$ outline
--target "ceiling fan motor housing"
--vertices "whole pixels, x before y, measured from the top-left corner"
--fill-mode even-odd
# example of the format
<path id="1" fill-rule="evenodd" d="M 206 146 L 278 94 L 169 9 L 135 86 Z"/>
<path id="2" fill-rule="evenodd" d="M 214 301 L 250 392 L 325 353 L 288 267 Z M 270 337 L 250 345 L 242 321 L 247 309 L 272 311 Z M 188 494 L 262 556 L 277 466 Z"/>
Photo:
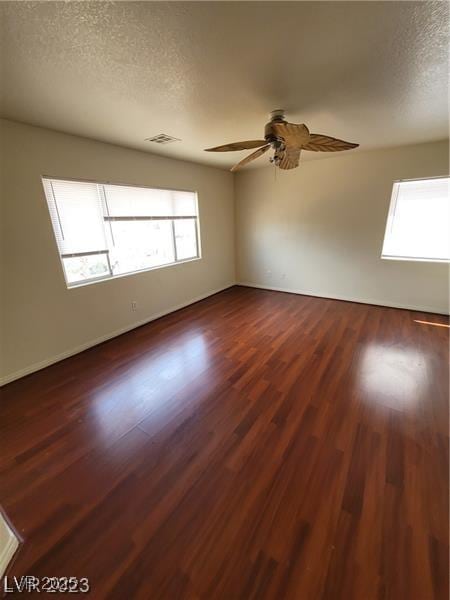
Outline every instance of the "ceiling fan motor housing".
<path id="1" fill-rule="evenodd" d="M 285 119 L 285 110 L 283 109 L 276 109 L 271 112 L 269 116 L 271 121 L 284 121 Z"/>
<path id="2" fill-rule="evenodd" d="M 265 139 L 276 149 L 280 148 L 283 143 L 281 139 L 274 133 L 272 125 L 275 123 L 286 122 L 284 113 L 285 113 L 284 109 L 276 109 L 270 113 L 270 120 L 265 126 Z"/>

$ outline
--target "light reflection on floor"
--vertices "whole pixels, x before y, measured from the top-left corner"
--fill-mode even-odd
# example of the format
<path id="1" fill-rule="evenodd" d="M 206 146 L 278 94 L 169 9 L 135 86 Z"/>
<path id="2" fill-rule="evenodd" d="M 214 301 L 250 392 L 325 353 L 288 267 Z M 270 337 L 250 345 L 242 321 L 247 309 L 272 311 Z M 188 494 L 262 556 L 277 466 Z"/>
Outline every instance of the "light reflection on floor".
<path id="1" fill-rule="evenodd" d="M 363 391 L 363 402 L 382 404 L 391 408 L 406 410 L 417 407 L 422 399 L 428 376 L 428 365 L 422 351 L 418 351 L 414 347 L 400 346 L 391 346 L 373 343 L 364 350 L 360 359 L 358 376 L 360 385 Z"/>
<path id="2" fill-rule="evenodd" d="M 190 333 L 184 337 L 179 338 L 158 354 L 146 354 L 139 360 L 133 361 L 127 373 L 122 372 L 119 380 L 97 390 L 92 400 L 92 409 L 97 427 L 96 434 L 106 438 L 127 427 L 127 423 L 135 423 L 145 416 L 149 416 L 149 408 L 161 415 L 164 411 L 164 404 L 175 394 L 207 370 L 211 359 L 204 332 Z M 127 415 L 124 423 L 123 402 L 127 402 Z"/>

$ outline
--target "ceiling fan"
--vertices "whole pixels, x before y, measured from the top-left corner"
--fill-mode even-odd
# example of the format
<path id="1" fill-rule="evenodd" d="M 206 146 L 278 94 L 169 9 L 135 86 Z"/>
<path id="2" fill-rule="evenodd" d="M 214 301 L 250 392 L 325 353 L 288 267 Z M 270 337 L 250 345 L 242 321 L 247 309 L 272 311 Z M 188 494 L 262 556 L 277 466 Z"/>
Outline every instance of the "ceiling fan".
<path id="1" fill-rule="evenodd" d="M 298 167 L 299 163 L 301 150 L 320 152 L 333 152 L 347 150 L 358 147 L 359 145 L 321 134 L 310 133 L 306 125 L 290 123 L 285 120 L 284 111 L 279 109 L 270 112 L 270 120 L 265 126 L 265 140 L 252 140 L 232 143 L 206 149 L 209 152 L 221 152 L 236 151 L 246 149 L 258 148 L 256 151 L 247 156 L 231 168 L 233 172 L 261 156 L 271 148 L 275 151 L 270 161 L 280 168 L 286 170 Z"/>

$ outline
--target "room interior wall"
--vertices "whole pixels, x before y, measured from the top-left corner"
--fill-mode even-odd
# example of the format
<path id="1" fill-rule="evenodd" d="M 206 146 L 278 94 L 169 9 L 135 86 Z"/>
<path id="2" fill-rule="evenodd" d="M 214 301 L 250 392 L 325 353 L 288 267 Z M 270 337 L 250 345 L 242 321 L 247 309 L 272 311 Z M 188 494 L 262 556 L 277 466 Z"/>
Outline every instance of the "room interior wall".
<path id="1" fill-rule="evenodd" d="M 442 313 L 449 313 L 449 265 L 440 263 L 384 260 L 380 258 L 393 182 L 400 179 L 423 178 L 448 174 L 448 141 L 438 142 L 365 152 L 345 153 L 301 163 L 298 169 L 283 172 L 270 167 L 238 172 L 235 179 L 237 280 L 243 284 L 313 295 Z"/>
<path id="2" fill-rule="evenodd" d="M 6 382 L 65 357 L 144 322 L 232 285 L 235 281 L 233 175 L 223 170 L 158 156 L 1 119 L 0 123 L 1 259 L 0 263 L 1 285 L 1 338 L 0 384 Z M 198 194 L 202 255 L 200 260 L 144 272 L 71 289 L 66 287 L 41 182 L 42 175 L 116 182 L 167 188 L 195 190 Z M 137 312 L 131 309 L 131 301 L 137 301 Z"/>

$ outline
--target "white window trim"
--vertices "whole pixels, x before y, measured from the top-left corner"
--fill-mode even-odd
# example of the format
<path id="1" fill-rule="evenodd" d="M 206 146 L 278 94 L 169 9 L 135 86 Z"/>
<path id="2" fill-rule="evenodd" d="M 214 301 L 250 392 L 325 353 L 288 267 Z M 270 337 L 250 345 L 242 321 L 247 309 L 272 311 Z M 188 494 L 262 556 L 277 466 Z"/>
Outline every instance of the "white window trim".
<path id="1" fill-rule="evenodd" d="M 388 215 L 384 232 L 380 258 L 383 260 L 407 262 L 422 262 L 450 264 L 450 259 L 422 257 L 414 257 L 383 254 L 383 249 L 386 236 L 389 227 L 392 228 L 397 202 L 399 187 L 398 187 L 394 199 L 394 189 L 396 184 L 417 181 L 425 181 L 441 179 L 449 179 L 450 175 L 442 175 L 438 176 L 394 180 L 392 184 L 392 190 L 389 207 Z"/>
<path id="2" fill-rule="evenodd" d="M 99 283 L 113 281 L 117 279 L 141 274 L 150 271 L 178 266 L 187 263 L 199 261 L 203 258 L 200 256 L 197 257 L 180 260 L 176 262 L 167 263 L 165 264 L 147 268 L 119 274 L 111 276 L 103 276 L 69 284 L 66 281 L 64 276 L 64 279 L 66 285 L 69 290 Z"/>
<path id="3" fill-rule="evenodd" d="M 198 261 L 202 259 L 200 228 L 200 217 L 198 205 L 198 194 L 197 190 L 166 188 L 125 182 L 121 182 L 106 180 L 102 181 L 93 179 L 65 177 L 42 174 L 41 179 L 42 186 L 45 179 L 52 180 L 67 181 L 85 183 L 93 183 L 101 186 L 108 185 L 112 185 L 164 191 L 188 192 L 196 195 L 197 216 L 162 216 L 114 217 L 108 216 L 104 217 L 104 221 L 108 222 L 124 220 L 130 221 L 143 220 L 172 220 L 172 228 L 174 228 L 173 221 L 183 219 L 196 219 L 196 237 L 197 255 L 186 259 L 177 260 L 176 246 L 174 250 L 175 261 L 142 269 L 130 271 L 125 273 L 115 274 L 112 271 L 109 259 L 109 249 L 90 252 L 61 254 L 57 243 L 55 243 L 61 265 L 62 274 L 67 289 L 73 289 L 143 273 L 160 269 L 167 268 Z M 63 258 L 80 255 L 89 256 L 93 256 L 99 254 L 105 254 L 107 255 L 110 272 L 111 273 L 87 280 L 82 280 L 69 283 L 66 278 L 64 263 Z M 173 241 L 175 246 L 175 234 L 173 230 Z M 54 200 L 57 209 L 55 198 Z"/>

